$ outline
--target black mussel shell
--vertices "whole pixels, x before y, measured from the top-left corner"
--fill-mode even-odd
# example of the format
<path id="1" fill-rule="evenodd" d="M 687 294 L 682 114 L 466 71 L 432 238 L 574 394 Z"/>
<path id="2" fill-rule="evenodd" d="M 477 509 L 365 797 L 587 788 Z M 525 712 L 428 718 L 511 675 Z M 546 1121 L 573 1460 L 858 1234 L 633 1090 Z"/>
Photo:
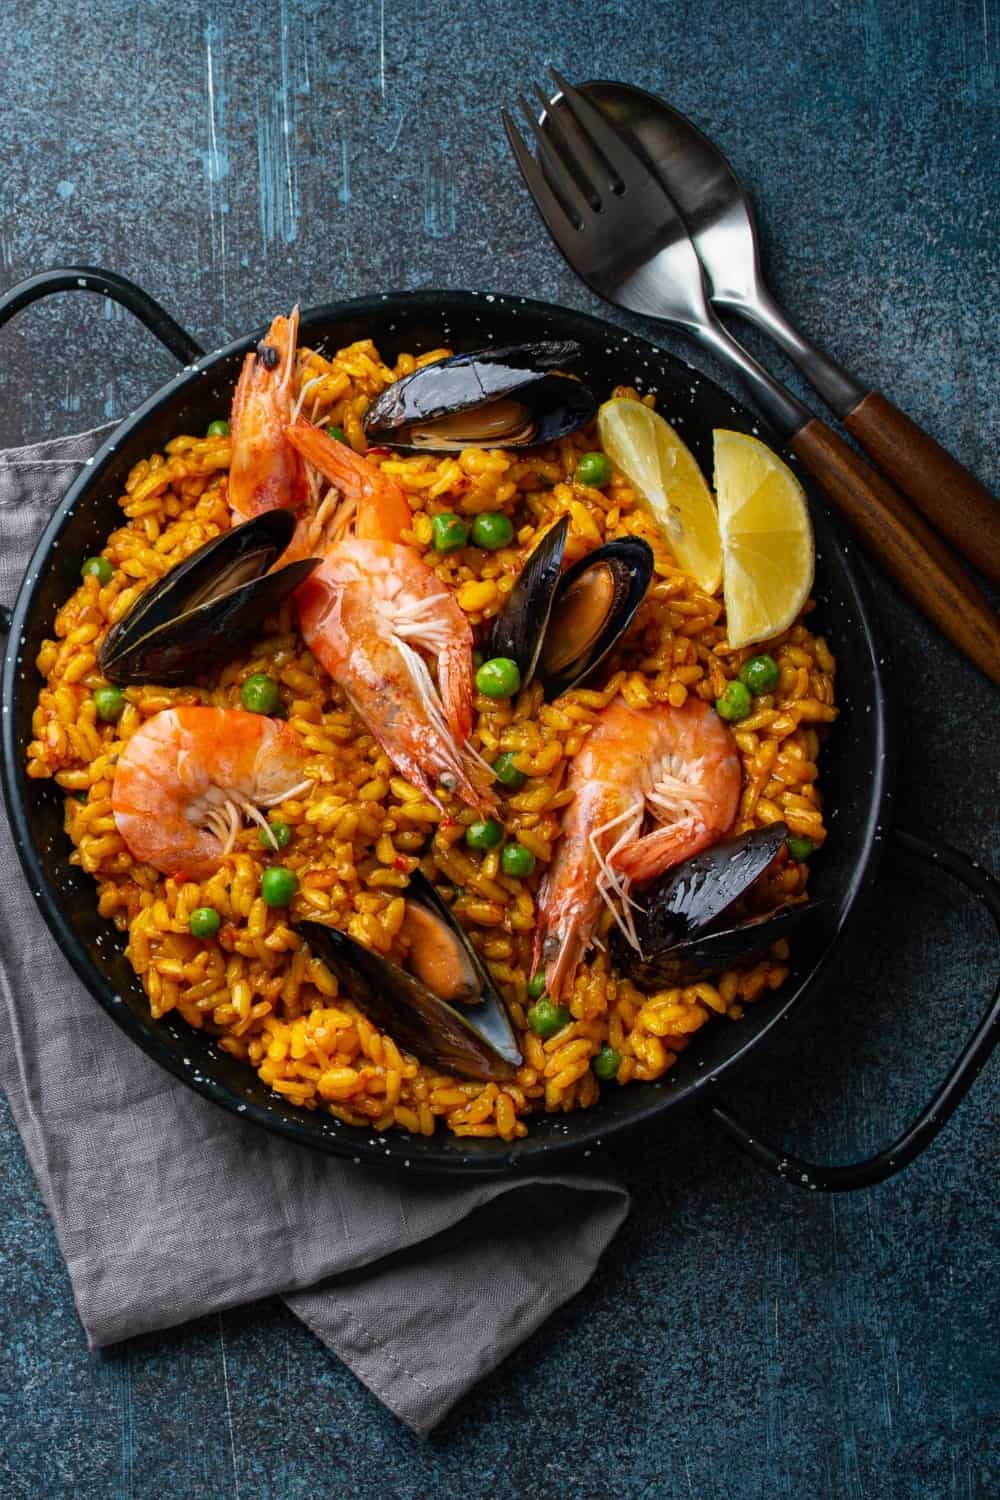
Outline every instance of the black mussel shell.
<path id="1" fill-rule="evenodd" d="M 441 998 L 411 973 L 360 944 L 339 930 L 310 920 L 296 924 L 314 952 L 336 976 L 348 996 L 398 1043 L 423 1061 L 459 1076 L 479 1081 L 510 1081 L 523 1060 L 503 1002 L 473 947 L 445 903 L 419 871 L 414 873 L 406 890 L 406 898 L 430 912 L 457 941 L 479 980 L 480 998 L 476 1003 L 455 1005 Z"/>
<path id="2" fill-rule="evenodd" d="M 635 536 L 611 541 L 576 562 L 561 576 L 553 598 L 535 672 L 549 697 L 555 697 L 581 684 L 604 659 L 628 629 L 651 583 L 655 559 L 649 543 Z"/>
<path id="3" fill-rule="evenodd" d="M 455 451 L 469 447 L 529 447 L 548 442 L 584 427 L 596 416 L 597 401 L 587 386 L 567 374 L 555 373 L 580 356 L 581 346 L 571 341 L 546 341 L 466 352 L 424 367 L 392 384 L 369 406 L 362 423 L 370 444 L 412 451 Z"/>
<path id="4" fill-rule="evenodd" d="M 782 906 L 768 913 L 753 916 L 734 925 L 699 931 L 656 954 L 649 953 L 643 960 L 626 946 L 627 958 L 620 951 L 615 955 L 618 966 L 640 990 L 653 991 L 671 986 L 691 984 L 720 973 L 737 964 L 744 964 L 762 956 L 772 944 L 814 924 L 820 925 L 832 916 L 833 904 L 826 899 Z"/>
<path id="5" fill-rule="evenodd" d="M 562 572 L 562 563 L 570 521 L 568 516 L 563 516 L 541 539 L 529 556 L 509 596 L 504 611 L 495 619 L 488 650 L 489 657 L 504 657 L 516 661 L 523 686 L 533 678 Z"/>
<path id="6" fill-rule="evenodd" d="M 630 625 L 652 579 L 654 562 L 652 548 L 642 538 L 627 537 L 604 544 L 561 573 L 569 522 L 565 516 L 542 539 L 528 559 L 490 636 L 490 656 L 506 656 L 517 662 L 523 687 L 537 674 L 550 698 L 582 683 L 611 650 Z"/>
<path id="7" fill-rule="evenodd" d="M 664 951 L 692 934 L 705 931 L 718 921 L 731 906 L 743 896 L 777 856 L 789 834 L 784 821 L 717 843 L 667 870 L 638 893 L 633 914 L 635 932 L 645 958 Z M 622 963 L 628 954 L 635 955 L 621 932 L 616 930 L 611 950 Z"/>
<path id="8" fill-rule="evenodd" d="M 300 561 L 274 572 L 268 572 L 288 545 L 295 530 L 295 516 L 287 510 L 276 509 L 262 514 L 209 541 L 151 586 L 106 637 L 97 662 L 107 680 L 118 685 L 149 683 L 168 684 L 190 681 L 231 659 L 239 645 L 258 630 L 261 623 L 318 565 L 318 558 Z"/>
<path id="9" fill-rule="evenodd" d="M 613 932 L 609 944 L 615 964 L 641 989 L 651 990 L 696 981 L 762 955 L 775 942 L 829 911 L 829 902 L 811 902 L 784 906 L 762 914 L 741 917 L 738 904 L 779 853 L 788 836 L 788 827 L 781 821 L 718 843 L 670 869 L 636 895 L 632 916 L 641 952 L 637 953 L 618 929 Z"/>

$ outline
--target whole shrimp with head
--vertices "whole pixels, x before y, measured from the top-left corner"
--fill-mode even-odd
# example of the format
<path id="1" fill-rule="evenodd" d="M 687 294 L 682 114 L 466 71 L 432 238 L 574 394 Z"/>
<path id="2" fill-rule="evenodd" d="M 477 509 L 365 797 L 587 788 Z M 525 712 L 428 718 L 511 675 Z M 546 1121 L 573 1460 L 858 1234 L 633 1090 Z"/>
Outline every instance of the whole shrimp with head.
<path id="1" fill-rule="evenodd" d="M 458 603 L 414 548 L 399 539 L 412 522 L 409 506 L 401 489 L 374 464 L 305 422 L 289 428 L 288 437 L 340 489 L 342 514 L 352 532 L 328 550 L 321 565 L 295 593 L 304 640 L 406 779 L 437 804 L 431 778 L 474 808 L 492 811 L 496 806 L 485 785 L 492 774 L 468 743 L 472 727 L 472 630 Z M 436 683 L 421 651 L 431 654 L 437 665 Z"/>
<path id="2" fill-rule="evenodd" d="M 631 887 L 648 882 L 667 868 L 714 844 L 728 831 L 736 815 L 741 783 L 740 765 L 734 738 L 713 709 L 695 698 L 679 709 L 666 705 L 634 710 L 618 699 L 603 710 L 574 761 L 567 784 L 575 795 L 567 810 L 557 851 L 540 890 L 533 964 L 544 967 L 547 993 L 557 999 L 570 989 L 576 970 L 593 938 L 603 905 L 608 907 L 628 941 L 638 949 L 631 913 Z M 643 833 L 648 813 L 654 826 Z"/>
<path id="3" fill-rule="evenodd" d="M 233 465 L 230 476 L 230 505 L 238 519 L 277 506 L 303 511 L 283 562 L 323 552 L 324 562 L 295 594 L 303 637 L 317 659 L 347 696 L 356 712 L 406 779 L 437 803 L 430 777 L 475 809 L 494 811 L 495 803 L 485 786 L 493 774 L 468 743 L 472 725 L 472 631 L 460 607 L 413 547 L 399 540 L 413 519 L 403 490 L 375 464 L 298 415 L 302 393 L 295 394 L 295 346 L 299 316 L 296 308 L 289 319 L 277 318 L 256 354 L 247 356 L 232 408 Z M 430 652 L 438 665 L 436 682 L 421 651 Z M 322 479 L 332 487 L 320 497 Z"/>

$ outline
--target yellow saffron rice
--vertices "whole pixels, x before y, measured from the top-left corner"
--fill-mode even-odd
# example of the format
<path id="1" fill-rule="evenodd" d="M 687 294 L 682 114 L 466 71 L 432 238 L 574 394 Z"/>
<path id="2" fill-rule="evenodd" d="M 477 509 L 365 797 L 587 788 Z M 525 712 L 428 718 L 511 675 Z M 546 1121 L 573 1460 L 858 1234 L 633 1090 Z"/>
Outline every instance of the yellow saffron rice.
<path id="1" fill-rule="evenodd" d="M 105 684 L 96 663 L 103 637 L 152 582 L 231 523 L 226 494 L 230 439 L 180 436 L 132 470 L 120 503 L 124 521 L 102 551 L 115 572 L 107 586 L 88 576 L 63 606 L 36 662 L 43 677 L 28 755 L 29 775 L 54 778 L 66 794 L 65 824 L 77 863 L 98 882 L 100 913 L 127 935 L 128 954 L 156 1018 L 174 1011 L 256 1071 L 268 1086 L 297 1107 L 326 1110 L 352 1124 L 430 1134 L 440 1118 L 456 1135 L 519 1138 L 532 1112 L 573 1110 L 594 1104 L 602 1087 L 589 1065 L 606 1042 L 621 1055 L 616 1084 L 658 1079 L 712 1017 L 738 1021 L 745 1005 L 786 978 L 787 947 L 777 943 L 767 958 L 707 982 L 646 995 L 612 972 L 606 953 L 595 950 L 566 999 L 573 1023 L 546 1041 L 527 1028 L 526 1010 L 537 891 L 559 835 L 567 769 L 599 712 L 619 694 L 631 706 L 716 699 L 752 652 L 727 647 L 722 600 L 707 596 L 678 567 L 663 537 L 620 474 L 602 491 L 573 481 L 579 456 L 598 447 L 592 428 L 530 453 L 472 450 L 452 455 L 373 455 L 407 494 L 414 516 L 409 540 L 456 595 L 481 645 L 537 535 L 565 513 L 570 517 L 568 561 L 617 536 L 640 535 L 655 549 L 655 581 L 626 639 L 585 687 L 546 704 L 536 683 L 511 701 L 476 698 L 473 744 L 488 761 L 509 750 L 528 780 L 516 793 L 497 786 L 506 833 L 535 855 L 535 871 L 523 880 L 502 873 L 499 850 L 474 852 L 463 839 L 476 814 L 444 795 L 445 815 L 401 778 L 298 636 L 291 603 L 207 687 L 130 687 L 118 722 L 102 723 L 92 694 Z M 291 725 L 305 743 L 311 790 L 274 811 L 293 831 L 279 862 L 296 872 L 300 886 L 288 909 L 271 909 L 259 895 L 262 871 L 273 861 L 251 825 L 212 878 L 201 883 L 175 881 L 134 860 L 116 829 L 110 801 L 116 757 L 143 721 L 167 706 L 196 703 L 238 708 L 244 678 L 263 671 L 282 685 Z M 404 917 L 403 890 L 418 863 L 453 906 L 507 1003 L 525 1058 L 514 1083 L 466 1082 L 418 1062 L 362 1015 L 293 929 L 299 917 L 334 923 L 379 952 L 390 953 Z M 819 846 L 826 838 L 816 780 L 820 735 L 834 717 L 834 661 L 826 644 L 800 621 L 766 648 L 780 666 L 780 684 L 733 727 L 744 776 L 736 832 L 781 821 Z M 367 449 L 360 421 L 370 400 L 394 380 L 449 352 L 441 349 L 386 367 L 370 340 L 332 354 L 301 350 L 299 377 L 311 418 L 339 425 L 357 452 Z M 466 516 L 500 509 L 512 519 L 515 537 L 509 549 L 437 555 L 431 548 L 431 517 L 444 510 Z M 788 859 L 768 876 L 777 902 L 802 897 L 809 867 Z M 217 909 L 223 924 L 214 940 L 191 937 L 188 916 L 203 905 Z"/>

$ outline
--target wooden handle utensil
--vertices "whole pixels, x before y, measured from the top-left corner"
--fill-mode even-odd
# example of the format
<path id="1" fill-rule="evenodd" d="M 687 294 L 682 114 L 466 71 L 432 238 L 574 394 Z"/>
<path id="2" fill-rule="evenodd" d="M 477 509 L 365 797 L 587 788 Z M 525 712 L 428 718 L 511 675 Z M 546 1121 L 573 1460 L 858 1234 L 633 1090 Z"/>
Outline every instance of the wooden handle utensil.
<path id="1" fill-rule="evenodd" d="M 881 468 L 950 542 L 993 583 L 1000 586 L 1000 505 L 987 489 L 940 445 L 881 394 L 872 390 L 843 419 L 846 427 Z"/>
<path id="2" fill-rule="evenodd" d="M 894 488 L 868 465 L 819 418 L 814 417 L 788 439 L 792 451 L 830 497 L 869 552 L 939 630 L 963 652 L 994 682 L 1000 685 L 1000 618 L 944 543 L 901 498 Z"/>

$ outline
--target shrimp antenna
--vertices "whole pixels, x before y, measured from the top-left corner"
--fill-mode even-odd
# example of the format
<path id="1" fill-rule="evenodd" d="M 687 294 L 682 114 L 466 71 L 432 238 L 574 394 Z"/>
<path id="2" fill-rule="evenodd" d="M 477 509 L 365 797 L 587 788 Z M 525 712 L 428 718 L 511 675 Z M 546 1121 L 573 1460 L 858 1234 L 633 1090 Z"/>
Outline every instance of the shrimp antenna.
<path id="1" fill-rule="evenodd" d="M 613 867 L 614 856 L 633 839 L 642 822 L 644 807 L 643 799 L 638 799 L 621 813 L 589 833 L 588 842 L 601 871 L 597 884 L 598 893 L 628 943 L 642 957 L 642 952 L 632 912 L 638 904 L 630 897 L 630 878 Z M 607 853 L 602 853 L 598 841 L 600 836 L 625 823 L 619 836 Z"/>

